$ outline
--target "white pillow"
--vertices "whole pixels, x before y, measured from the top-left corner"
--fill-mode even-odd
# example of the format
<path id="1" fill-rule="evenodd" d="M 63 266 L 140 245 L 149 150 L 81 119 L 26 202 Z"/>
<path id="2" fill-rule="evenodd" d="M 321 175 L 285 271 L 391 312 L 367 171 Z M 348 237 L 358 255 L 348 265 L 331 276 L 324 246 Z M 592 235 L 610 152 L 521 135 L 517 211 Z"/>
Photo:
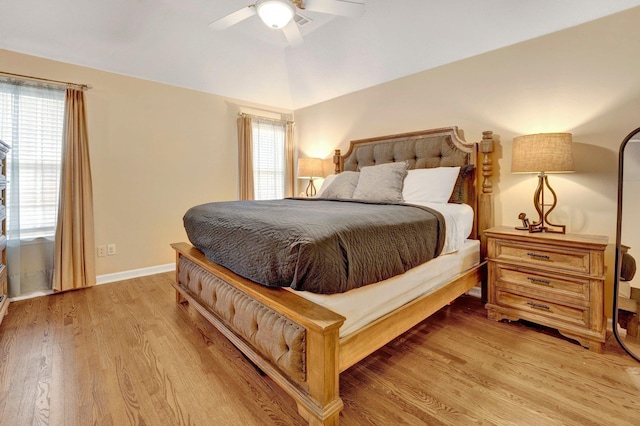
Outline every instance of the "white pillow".
<path id="1" fill-rule="evenodd" d="M 451 196 L 459 173 L 460 167 L 439 167 L 437 168 L 431 168 L 415 169 L 409 170 L 407 175 L 404 181 L 403 194 L 404 201 L 408 203 L 416 201 L 439 203 L 447 203 Z"/>
<path id="2" fill-rule="evenodd" d="M 331 174 L 326 177 L 323 182 L 315 197 L 319 199 L 322 195 L 325 190 L 326 192 L 326 190 L 336 177 L 338 175 L 334 174 Z"/>

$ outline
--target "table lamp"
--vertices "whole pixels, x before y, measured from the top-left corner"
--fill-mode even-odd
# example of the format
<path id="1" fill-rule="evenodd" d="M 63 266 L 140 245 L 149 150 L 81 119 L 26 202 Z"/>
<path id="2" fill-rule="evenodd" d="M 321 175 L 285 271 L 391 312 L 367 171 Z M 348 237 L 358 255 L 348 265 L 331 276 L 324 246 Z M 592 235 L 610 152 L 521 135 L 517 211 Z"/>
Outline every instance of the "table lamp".
<path id="1" fill-rule="evenodd" d="M 323 160 L 319 158 L 298 158 L 298 171 L 297 175 L 300 180 L 304 178 L 309 179 L 309 183 L 306 189 L 305 193 L 307 197 L 312 197 L 316 195 L 316 189 L 313 182 L 314 178 L 320 178 L 324 177 L 323 166 Z"/>
<path id="2" fill-rule="evenodd" d="M 555 192 L 550 186 L 547 173 L 574 172 L 574 162 L 572 146 L 572 135 L 568 133 L 543 133 L 541 134 L 525 135 L 514 138 L 513 145 L 511 169 L 511 173 L 538 173 L 538 185 L 533 197 L 534 205 L 539 216 L 538 220 L 521 229 L 527 229 L 531 232 L 551 232 L 564 234 L 567 226 L 554 224 L 548 221 L 548 216 L 557 205 L 557 197 Z M 545 187 L 547 188 L 552 201 L 545 200 Z"/>

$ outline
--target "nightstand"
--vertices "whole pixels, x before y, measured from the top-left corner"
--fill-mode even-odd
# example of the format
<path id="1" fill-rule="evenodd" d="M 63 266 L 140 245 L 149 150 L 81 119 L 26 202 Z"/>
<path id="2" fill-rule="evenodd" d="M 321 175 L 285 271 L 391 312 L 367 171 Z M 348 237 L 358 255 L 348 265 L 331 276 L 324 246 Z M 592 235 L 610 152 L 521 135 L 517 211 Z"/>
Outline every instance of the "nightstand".
<path id="1" fill-rule="evenodd" d="M 601 352 L 602 344 L 605 340 L 606 320 L 604 313 L 604 282 L 605 278 L 604 253 L 609 239 L 605 236 L 570 234 L 532 233 L 517 230 L 511 227 L 497 227 L 484 231 L 487 238 L 488 277 L 487 302 L 488 317 L 499 321 L 503 319 L 514 320 L 522 319 L 557 329 L 562 334 L 597 352 Z"/>

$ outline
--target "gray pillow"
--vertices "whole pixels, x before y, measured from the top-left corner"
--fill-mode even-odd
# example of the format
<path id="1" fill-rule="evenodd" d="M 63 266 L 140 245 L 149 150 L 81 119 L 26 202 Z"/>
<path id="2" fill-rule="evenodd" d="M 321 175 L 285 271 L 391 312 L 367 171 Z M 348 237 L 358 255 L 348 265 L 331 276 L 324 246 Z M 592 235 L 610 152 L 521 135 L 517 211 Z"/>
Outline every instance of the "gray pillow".
<path id="1" fill-rule="evenodd" d="M 387 163 L 373 166 L 363 167 L 360 172 L 360 178 L 353 195 L 354 199 L 374 201 L 395 202 L 403 202 L 402 192 L 404 180 L 407 173 L 408 162 L 401 162 Z"/>
<path id="2" fill-rule="evenodd" d="M 358 182 L 360 173 L 352 171 L 343 171 L 336 176 L 328 187 L 321 193 L 321 198 L 344 199 L 349 199 L 353 198 L 353 194 Z"/>

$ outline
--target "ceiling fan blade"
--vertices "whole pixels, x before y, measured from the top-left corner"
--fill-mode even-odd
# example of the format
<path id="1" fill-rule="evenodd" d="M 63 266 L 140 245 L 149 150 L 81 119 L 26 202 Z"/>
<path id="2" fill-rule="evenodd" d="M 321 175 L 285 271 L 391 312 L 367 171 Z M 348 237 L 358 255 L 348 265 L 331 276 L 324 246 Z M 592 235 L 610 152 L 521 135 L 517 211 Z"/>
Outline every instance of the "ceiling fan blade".
<path id="1" fill-rule="evenodd" d="M 288 41 L 290 46 L 295 47 L 300 45 L 304 43 L 302 35 L 298 26 L 293 18 L 283 29 L 284 34 Z"/>
<path id="2" fill-rule="evenodd" d="M 256 10 L 253 4 L 238 10 L 215 21 L 209 24 L 208 27 L 213 30 L 223 30 L 244 20 L 256 14 Z"/>
<path id="3" fill-rule="evenodd" d="M 357 3 L 345 0 L 304 0 L 303 5 L 305 10 L 349 17 L 359 17 L 365 12 L 365 5 L 362 3 Z"/>

